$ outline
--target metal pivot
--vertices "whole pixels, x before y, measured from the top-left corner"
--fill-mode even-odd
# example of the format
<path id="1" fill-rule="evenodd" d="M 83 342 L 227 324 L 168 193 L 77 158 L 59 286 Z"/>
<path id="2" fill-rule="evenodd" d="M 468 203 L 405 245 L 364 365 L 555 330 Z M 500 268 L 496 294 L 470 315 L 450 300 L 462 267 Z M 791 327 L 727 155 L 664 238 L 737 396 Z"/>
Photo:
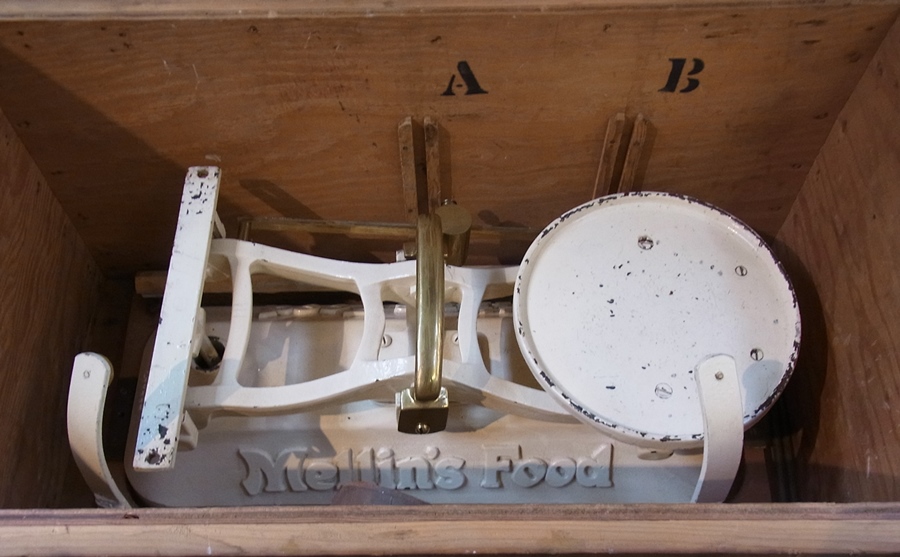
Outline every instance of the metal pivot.
<path id="1" fill-rule="evenodd" d="M 444 265 L 441 219 L 437 214 L 418 215 L 417 228 L 416 291 L 417 319 L 416 366 L 414 385 L 397 394 L 398 432 L 424 434 L 445 430 L 448 418 L 449 402 L 446 388 L 441 386 L 443 347 Z"/>

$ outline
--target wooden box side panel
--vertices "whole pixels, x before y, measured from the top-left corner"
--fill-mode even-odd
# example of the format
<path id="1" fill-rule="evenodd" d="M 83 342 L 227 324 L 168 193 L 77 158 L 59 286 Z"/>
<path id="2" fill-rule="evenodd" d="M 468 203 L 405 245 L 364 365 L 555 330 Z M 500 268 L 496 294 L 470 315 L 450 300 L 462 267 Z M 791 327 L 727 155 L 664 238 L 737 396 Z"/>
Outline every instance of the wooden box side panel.
<path id="1" fill-rule="evenodd" d="M 73 465 L 68 446 L 65 424 L 67 388 L 73 357 L 80 348 L 87 332 L 100 274 L 93 260 L 36 166 L 4 115 L 0 115 L 0 269 L 0 404 L 0 507 L 34 507 L 55 506 L 63 503 L 66 479 Z"/>
<path id="2" fill-rule="evenodd" d="M 650 125 L 636 177 L 640 188 L 691 195 L 721 206 L 770 237 L 779 230 L 833 122 L 900 9 L 893 3 L 839 5 L 799 2 L 775 7 L 754 3 L 704 7 L 656 6 L 637 1 L 628 8 L 604 8 L 602 1 L 538 11 L 509 5 L 487 12 L 436 8 L 414 13 L 333 14 L 237 19 L 136 19 L 0 22 L 0 104 L 102 269 L 109 275 L 166 268 L 185 168 L 198 164 L 217 164 L 225 170 L 218 212 L 233 235 L 240 216 L 259 216 L 390 222 L 405 221 L 398 155 L 397 124 L 406 116 L 433 116 L 441 125 L 443 188 L 482 225 L 542 227 L 567 210 L 592 198 L 606 123 L 617 113 L 644 114 Z M 394 255 L 394 249 L 314 235 L 296 242 L 320 256 L 366 261 Z M 471 253 L 517 263 L 529 242 L 503 241 Z"/>
<path id="3" fill-rule="evenodd" d="M 900 501 L 900 280 L 900 221 L 897 217 L 900 202 L 900 25 L 895 23 L 841 114 L 821 151 L 778 238 L 795 279 L 804 320 L 803 350 L 797 373 L 785 398 L 799 434 L 796 449 L 799 496 L 805 501 Z"/>

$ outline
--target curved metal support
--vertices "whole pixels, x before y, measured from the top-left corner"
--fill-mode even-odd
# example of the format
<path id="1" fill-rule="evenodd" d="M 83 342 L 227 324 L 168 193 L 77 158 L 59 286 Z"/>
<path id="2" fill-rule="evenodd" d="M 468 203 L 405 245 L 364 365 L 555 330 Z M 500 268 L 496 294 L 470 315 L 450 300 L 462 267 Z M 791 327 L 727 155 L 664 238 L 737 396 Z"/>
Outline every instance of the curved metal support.
<path id="1" fill-rule="evenodd" d="M 443 340 L 444 322 L 443 317 L 444 295 L 444 265 L 442 245 L 442 230 L 440 217 L 433 214 L 418 216 L 417 239 L 418 250 L 416 269 L 417 334 L 416 359 L 415 400 L 419 402 L 433 401 L 439 397 L 441 388 L 441 369 L 443 354 Z"/>
<path id="2" fill-rule="evenodd" d="M 111 364 L 105 357 L 94 353 L 79 353 L 75 359 L 70 384 L 67 408 L 67 423 L 69 443 L 76 463 L 86 482 L 94 494 L 97 505 L 106 508 L 130 508 L 133 504 L 126 495 L 127 491 L 120 489 L 108 466 L 102 443 L 102 431 L 103 413 L 108 389 L 113 373 Z"/>
<path id="3" fill-rule="evenodd" d="M 406 433 L 431 433 L 444 430 L 448 419 L 449 403 L 447 391 L 441 385 L 441 375 L 443 356 L 444 261 L 443 252 L 443 240 L 440 217 L 435 214 L 418 216 L 417 233 L 416 293 L 417 316 L 416 367 L 414 386 L 397 394 L 398 431 Z"/>
<path id="4" fill-rule="evenodd" d="M 694 369 L 703 414 L 704 432 L 704 451 L 700 475 L 691 502 L 722 502 L 727 497 L 737 472 L 741 459 L 744 435 L 742 399 L 740 389 L 740 382 L 734 359 L 728 355 L 715 355 L 704 360 Z"/>

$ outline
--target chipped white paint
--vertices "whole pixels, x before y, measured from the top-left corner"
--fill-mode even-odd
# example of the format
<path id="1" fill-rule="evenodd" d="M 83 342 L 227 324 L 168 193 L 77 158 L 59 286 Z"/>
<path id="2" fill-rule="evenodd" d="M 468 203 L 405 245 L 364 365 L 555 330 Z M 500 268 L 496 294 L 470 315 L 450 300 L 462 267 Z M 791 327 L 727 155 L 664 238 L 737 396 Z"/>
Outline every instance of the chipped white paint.
<path id="1" fill-rule="evenodd" d="M 733 479 L 741 449 L 743 429 L 759 418 L 778 395 L 792 368 L 799 339 L 799 317 L 790 285 L 763 242 L 741 223 L 713 208 L 674 196 L 646 193 L 612 196 L 581 206 L 558 219 L 533 243 L 521 267 L 468 268 L 445 266 L 445 299 L 450 304 L 443 361 L 443 382 L 453 403 L 448 431 L 422 437 L 397 433 L 393 396 L 414 381 L 414 324 L 405 310 L 415 302 L 415 261 L 369 265 L 330 260 L 233 239 L 212 239 L 224 233 L 214 212 L 219 170 L 194 167 L 187 177 L 159 328 L 153 350 L 129 478 L 145 500 L 163 505 L 324 504 L 340 484 L 365 479 L 393 489 L 411 489 L 430 502 L 658 502 L 722 500 Z M 251 276 L 268 274 L 310 285 L 359 294 L 361 306 L 254 308 Z M 204 334 L 224 341 L 222 364 L 197 385 L 187 383 L 198 340 Z M 205 275 L 229 273 L 234 288 L 230 311 L 198 308 Z M 702 446 L 707 443 L 704 454 L 669 450 Z M 512 306 L 489 301 L 514 294 Z M 170 469 L 167 474 L 143 474 L 151 469 Z M 172 470 L 178 445 L 184 454 Z"/>
<path id="2" fill-rule="evenodd" d="M 191 167 L 186 177 L 161 311 L 160 322 L 143 396 L 141 419 L 138 427 L 133 466 L 141 470 L 167 469 L 173 466 L 181 427 L 185 393 L 193 358 L 194 334 L 207 267 L 207 261 L 216 221 L 215 211 L 221 171 L 216 167 Z"/>
<path id="3" fill-rule="evenodd" d="M 415 261 L 385 264 L 353 263 L 316 257 L 235 239 L 213 240 L 211 257 L 227 259 L 231 264 L 233 289 L 231 315 L 227 332 L 207 330 L 210 335 L 225 339 L 225 352 L 218 376 L 212 385 L 192 387 L 188 392 L 185 409 L 203 417 L 220 409 L 247 415 L 270 415 L 314 410 L 323 406 L 368 399 L 408 387 L 414 374 L 414 350 L 401 351 L 395 345 L 383 346 L 385 331 L 385 302 L 395 302 L 412 306 L 415 298 Z M 252 304 L 252 273 L 266 273 L 316 286 L 352 292 L 361 296 L 363 307 L 361 328 L 350 334 L 335 334 L 334 338 L 316 337 L 324 351 L 328 342 L 338 340 L 357 347 L 343 366 L 317 370 L 314 380 L 284 384 L 248 384 L 240 379 L 248 364 L 248 350 L 262 338 L 253 335 L 255 310 Z M 458 388 L 452 395 L 455 400 L 483 400 L 485 406 L 534 417 L 541 416 L 558 421 L 570 419 L 568 413 L 543 391 L 501 379 L 488 372 L 479 349 L 477 319 L 482 302 L 487 298 L 509 296 L 516 272 L 515 267 L 464 268 L 448 266 L 445 271 L 446 301 L 459 305 L 458 354 L 444 358 L 443 375 L 445 385 Z"/>
<path id="4" fill-rule="evenodd" d="M 103 411 L 109 386 L 112 379 L 112 366 L 105 357 L 94 353 L 81 353 L 76 356 L 70 381 L 67 406 L 67 428 L 70 447 L 75 461 L 88 486 L 95 495 L 95 500 L 99 507 L 116 507 L 127 508 L 132 505 L 116 483 L 107 464 L 103 447 Z"/>
<path id="5" fill-rule="evenodd" d="M 526 408 L 485 409 L 479 390 L 456 379 L 445 383 L 454 397 L 448 431 L 427 435 L 410 435 L 397 432 L 393 393 L 413 382 L 412 367 L 362 393 L 326 406 L 278 415 L 230 416 L 212 413 L 201 430 L 196 449 L 180 452 L 176 468 L 161 475 L 128 471 L 131 484 L 142 499 L 154 505 L 181 506 L 328 504 L 341 484 L 365 480 L 387 489 L 397 489 L 430 503 L 584 503 L 689 502 L 700 472 L 701 455 L 692 452 L 654 461 L 645 459 L 641 448 L 619 443 L 569 416 L 566 410 L 549 420 Z M 301 388 L 353 366 L 366 323 L 361 305 L 313 306 L 254 308 L 249 347 L 238 376 L 240 386 L 270 395 L 286 384 Z M 492 377 L 548 398 L 546 394 L 526 385 L 536 386 L 515 344 L 510 302 L 486 302 L 477 313 L 477 335 Z M 393 339 L 377 356 L 380 361 L 403 360 L 413 353 L 414 328 L 405 305 L 386 305 L 383 331 Z M 227 308 L 208 308 L 207 334 L 221 338 L 229 337 L 230 317 Z M 460 362 L 463 358 L 460 347 L 451 341 L 457 330 L 447 329 L 443 362 Z M 194 394 L 216 392 L 217 387 L 188 387 L 188 406 Z M 447 314 L 448 323 L 456 322 L 462 312 L 451 307 Z M 192 409 L 187 415 L 203 416 L 204 412 Z"/>
<path id="6" fill-rule="evenodd" d="M 735 359 L 740 383 L 746 428 L 758 420 L 779 395 L 792 371 L 799 344 L 800 319 L 792 287 L 765 243 L 750 228 L 717 209 L 690 199 L 661 193 L 637 193 L 605 197 L 573 209 L 548 226 L 527 251 L 516 284 L 514 310 L 517 321 L 517 341 L 537 381 L 577 415 L 619 439 L 659 449 L 702 446 L 703 421 L 693 369 L 711 354 L 729 354 Z"/>

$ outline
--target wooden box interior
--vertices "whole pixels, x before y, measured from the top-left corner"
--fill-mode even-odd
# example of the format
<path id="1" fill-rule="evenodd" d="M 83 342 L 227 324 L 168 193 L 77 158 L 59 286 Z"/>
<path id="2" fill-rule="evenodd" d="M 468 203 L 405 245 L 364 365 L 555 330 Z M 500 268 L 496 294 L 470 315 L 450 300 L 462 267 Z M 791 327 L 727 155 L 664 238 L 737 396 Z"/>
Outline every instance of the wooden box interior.
<path id="1" fill-rule="evenodd" d="M 212 511 L 204 520 L 177 510 L 136 516 L 165 525 L 253 524 L 281 540 L 280 523 L 297 522 L 317 542 L 287 552 L 462 553 L 470 548 L 496 552 L 706 551 L 783 547 L 802 552 L 900 548 L 900 390 L 900 223 L 900 83 L 900 4 L 895 2 L 701 1 L 674 4 L 647 0 L 568 2 L 392 1 L 388 2 L 96 2 L 0 2 L 0 360 L 0 508 L 0 531 L 19 535 L 13 552 L 46 552 L 54 525 L 69 522 L 103 529 L 122 522 L 121 515 L 47 509 L 89 505 L 69 453 L 65 430 L 65 401 L 73 356 L 84 349 L 102 351 L 121 364 L 135 273 L 166 268 L 186 167 L 214 163 L 225 170 L 218 211 L 232 234 L 241 216 L 272 216 L 404 223 L 396 124 L 405 116 L 432 116 L 441 124 L 444 186 L 480 225 L 542 227 L 561 213 L 591 198 L 607 120 L 618 112 L 644 115 L 651 125 L 636 178 L 640 189 L 687 194 L 720 206 L 762 233 L 782 258 L 800 298 L 804 335 L 801 359 L 781 407 L 791 444 L 791 503 L 753 510 L 721 504 L 700 509 L 585 507 L 563 511 L 540 507 L 393 512 L 369 532 L 350 531 L 336 547 L 315 535 L 345 520 L 366 522 L 365 510 Z M 315 236 L 301 247 L 324 256 L 370 261 L 385 257 L 381 245 Z M 527 246 L 505 241 L 477 248 L 475 261 L 515 262 Z M 685 526 L 655 546 L 644 533 L 668 520 Z M 757 545 L 727 532 L 745 522 L 783 534 L 756 534 Z M 828 539 L 806 543 L 789 532 L 803 522 Z M 421 522 L 445 520 L 449 530 L 429 543 Z M 57 547 L 101 548 L 67 531 Z M 465 61 L 484 93 L 478 94 L 460 74 Z M 610 519 L 623 528 L 615 537 L 598 534 Z M 187 540 L 171 552 L 195 553 Z M 502 521 L 519 521 L 516 538 Z M 850 542 L 830 533 L 846 527 Z M 261 552 L 283 546 L 248 544 Z"/>

